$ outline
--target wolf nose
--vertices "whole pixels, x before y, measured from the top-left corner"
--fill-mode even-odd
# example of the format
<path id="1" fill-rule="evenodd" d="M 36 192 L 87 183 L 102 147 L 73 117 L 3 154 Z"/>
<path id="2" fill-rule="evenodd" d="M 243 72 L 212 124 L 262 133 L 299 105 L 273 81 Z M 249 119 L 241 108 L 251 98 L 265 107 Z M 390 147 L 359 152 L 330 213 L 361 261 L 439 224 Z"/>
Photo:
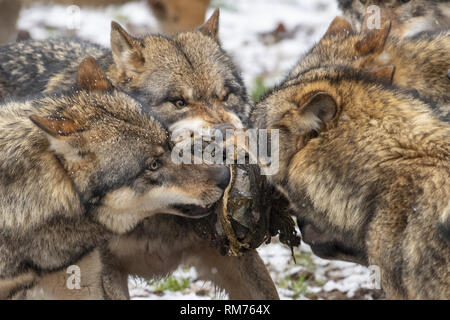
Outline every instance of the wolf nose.
<path id="1" fill-rule="evenodd" d="M 227 167 L 223 167 L 223 166 L 219 168 L 219 171 L 217 175 L 217 182 L 218 180 L 217 186 L 223 190 L 225 190 L 229 184 L 230 182 L 231 175 L 230 174 L 230 169 Z"/>

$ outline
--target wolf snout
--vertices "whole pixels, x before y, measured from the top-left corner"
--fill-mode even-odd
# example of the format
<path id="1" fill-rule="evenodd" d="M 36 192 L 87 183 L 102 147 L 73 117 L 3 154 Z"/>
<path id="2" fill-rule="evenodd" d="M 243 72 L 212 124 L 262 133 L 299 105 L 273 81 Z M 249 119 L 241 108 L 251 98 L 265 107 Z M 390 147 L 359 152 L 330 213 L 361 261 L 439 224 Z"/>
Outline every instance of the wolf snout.
<path id="1" fill-rule="evenodd" d="M 218 187 L 223 190 L 225 190 L 228 186 L 230 182 L 231 178 L 230 169 L 227 167 L 223 166 L 219 166 L 211 169 L 212 171 L 212 175 L 214 179 L 216 182 L 217 187 Z"/>

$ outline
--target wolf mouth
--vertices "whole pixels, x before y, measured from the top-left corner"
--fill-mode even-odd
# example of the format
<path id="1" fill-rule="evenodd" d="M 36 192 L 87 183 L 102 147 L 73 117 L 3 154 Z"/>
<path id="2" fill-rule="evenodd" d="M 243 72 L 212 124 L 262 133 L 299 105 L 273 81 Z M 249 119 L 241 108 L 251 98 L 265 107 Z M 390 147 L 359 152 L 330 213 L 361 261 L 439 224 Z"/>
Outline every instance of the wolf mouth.
<path id="1" fill-rule="evenodd" d="M 196 205 L 190 204 L 176 204 L 172 206 L 173 209 L 179 212 L 183 215 L 187 217 L 194 218 L 202 218 L 207 216 L 213 212 L 213 204 L 212 206 L 204 207 Z"/>

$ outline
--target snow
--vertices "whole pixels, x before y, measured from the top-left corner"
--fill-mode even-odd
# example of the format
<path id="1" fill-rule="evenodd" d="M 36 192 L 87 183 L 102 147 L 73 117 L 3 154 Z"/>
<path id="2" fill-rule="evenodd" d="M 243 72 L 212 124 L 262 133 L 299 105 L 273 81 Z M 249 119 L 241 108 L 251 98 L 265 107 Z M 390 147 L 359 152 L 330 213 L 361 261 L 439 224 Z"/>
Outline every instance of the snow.
<path id="1" fill-rule="evenodd" d="M 245 82 L 249 87 L 253 85 L 252 80 L 259 75 L 267 75 L 270 79 L 268 84 L 272 84 L 283 76 L 297 61 L 302 53 L 306 52 L 323 34 L 329 23 L 337 14 L 337 5 L 334 1 L 314 0 L 302 0 L 298 1 L 286 0 L 277 1 L 267 0 L 232 1 L 235 11 L 225 10 L 221 11 L 221 27 L 220 36 L 226 50 L 233 56 L 243 72 Z M 299 30 L 292 39 L 285 39 L 276 45 L 268 46 L 264 45 L 259 39 L 260 34 L 274 30 L 281 21 L 289 30 L 299 26 Z"/>
<path id="2" fill-rule="evenodd" d="M 217 0 L 212 3 L 221 7 L 220 38 L 224 47 L 241 69 L 250 93 L 255 85 L 255 78 L 262 78 L 266 87 L 275 84 L 322 35 L 330 22 L 339 13 L 335 0 Z M 324 260 L 314 256 L 306 244 L 295 250 L 297 265 L 293 260 L 289 249 L 275 241 L 269 245 L 265 245 L 258 249 L 279 289 L 279 293 L 282 299 L 305 299 L 352 298 L 369 299 L 376 298 L 376 290 L 357 295 L 360 290 L 366 288 L 370 275 L 369 269 L 352 263 Z M 63 36 L 77 36 L 109 47 L 109 35 L 111 19 L 119 22 L 131 32 L 150 33 L 156 31 L 156 21 L 147 7 L 144 1 L 109 7 L 97 9 L 89 9 L 83 8 L 79 11 L 62 6 L 36 4 L 22 11 L 18 24 L 19 29 L 28 30 L 34 39 Z M 223 292 L 219 292 L 210 284 L 199 280 L 193 268 L 181 267 L 171 276 L 181 282 L 186 278 L 189 282 L 189 287 L 175 291 L 165 290 L 161 292 L 157 291 L 158 282 L 150 284 L 142 279 L 130 279 L 129 284 L 132 299 L 223 299 L 228 297 Z M 280 23 L 291 35 L 277 42 L 270 38 L 270 33 L 275 30 Z M 306 290 L 301 283 L 289 280 L 303 275 L 315 278 L 307 282 Z M 72 31 L 66 27 L 76 27 Z M 210 8 L 208 16 L 213 12 Z"/>
<path id="3" fill-rule="evenodd" d="M 245 82 L 251 89 L 255 77 L 261 75 L 267 76 L 269 85 L 282 78 L 283 75 L 315 41 L 319 39 L 326 29 L 329 23 L 338 13 L 336 1 L 324 0 L 243 0 L 239 1 L 227 0 L 217 1 L 221 8 L 220 33 L 220 38 L 226 51 L 232 56 L 242 70 Z M 104 46 L 109 46 L 109 38 L 110 24 L 113 19 L 125 26 L 131 23 L 134 28 L 144 33 L 157 32 L 157 26 L 156 21 L 144 1 L 130 2 L 122 6 L 108 6 L 104 8 L 88 9 L 82 8 L 78 14 L 64 6 L 35 4 L 26 10 L 22 10 L 18 24 L 19 29 L 28 30 L 34 39 L 44 39 L 50 36 L 62 36 L 73 35 L 66 27 L 73 25 L 77 27 L 74 31 L 78 37 L 98 43 Z M 298 31 L 292 39 L 286 39 L 272 46 L 267 46 L 259 40 L 259 34 L 272 31 L 281 21 L 288 30 L 298 27 Z M 211 15 L 213 9 L 209 9 L 207 16 Z M 66 30 L 62 32 L 57 30 Z"/>

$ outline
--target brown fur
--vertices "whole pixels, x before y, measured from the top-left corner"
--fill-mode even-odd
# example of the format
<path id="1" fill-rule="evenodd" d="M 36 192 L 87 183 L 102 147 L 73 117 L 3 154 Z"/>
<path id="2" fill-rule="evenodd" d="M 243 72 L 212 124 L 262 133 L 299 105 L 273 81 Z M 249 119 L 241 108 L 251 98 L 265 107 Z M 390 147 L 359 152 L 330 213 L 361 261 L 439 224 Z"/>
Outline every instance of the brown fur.
<path id="1" fill-rule="evenodd" d="M 29 99 L 21 102 L 12 101 L 0 107 L 0 146 L 3 156 L 0 166 L 0 191 L 1 197 L 0 286 L 1 298 L 12 297 L 21 291 L 41 284 L 45 287 L 46 280 L 40 277 L 48 275 L 51 280 L 52 274 L 74 263 L 83 263 L 83 257 L 115 235 L 125 234 L 146 218 L 161 212 L 192 217 L 200 217 L 208 214 L 210 207 L 222 197 L 224 189 L 230 178 L 227 167 L 212 166 L 176 165 L 172 162 L 167 133 L 160 123 L 148 115 L 142 113 L 141 105 L 123 93 L 99 91 L 96 85 L 104 76 L 93 72 L 88 80 L 85 68 L 93 68 L 91 57 L 80 66 L 80 74 L 85 74 L 88 92 L 80 91 L 68 96 Z M 83 272 L 97 272 L 84 279 L 96 278 L 104 268 L 98 264 L 87 262 L 87 266 L 97 265 L 92 271 L 89 266 Z"/>
<path id="2" fill-rule="evenodd" d="M 329 65 L 347 65 L 359 69 L 363 69 L 371 73 L 376 79 L 391 83 L 403 88 L 417 91 L 421 96 L 437 103 L 435 110 L 438 116 L 445 120 L 450 122 L 450 81 L 446 75 L 450 67 L 450 32 L 435 33 L 407 39 L 389 38 L 391 27 L 388 22 L 380 29 L 360 34 L 354 33 L 350 24 L 343 19 L 338 17 L 331 24 L 326 34 L 314 48 L 302 58 L 300 63 L 290 72 L 293 77 L 307 70 L 317 67 L 323 67 Z"/>
<path id="3" fill-rule="evenodd" d="M 450 2 L 446 0 L 412 0 L 408 1 L 398 0 L 338 0 L 341 8 L 346 18 L 350 20 L 356 31 L 367 30 L 368 26 L 367 22 L 373 16 L 373 12 L 368 12 L 367 7 L 375 5 L 380 9 L 381 24 L 391 21 L 393 29 L 391 34 L 400 38 L 413 36 L 425 31 L 435 31 L 448 30 L 450 27 Z"/>
<path id="4" fill-rule="evenodd" d="M 99 63 L 113 86 L 127 92 L 142 103 L 146 111 L 153 111 L 170 126 L 183 127 L 189 123 L 198 127 L 211 127 L 217 124 L 230 123 L 240 129 L 246 122 L 250 108 L 246 91 L 238 70 L 231 60 L 223 51 L 217 39 L 218 22 L 218 10 L 200 29 L 180 33 L 170 37 L 155 35 L 136 37 L 129 34 L 114 21 L 111 25 L 111 44 L 112 52 L 86 42 L 56 40 L 23 42 L 0 47 L 0 62 L 2 66 L 0 73 L 0 98 L 15 97 L 41 93 L 52 94 L 70 90 L 76 87 L 74 75 L 83 59 L 88 55 L 93 56 Z M 184 106 L 178 106 L 177 101 L 183 101 Z M 18 64 L 19 58 L 26 63 Z"/>
<path id="5" fill-rule="evenodd" d="M 447 241 L 441 235 L 441 222 L 447 210 L 450 194 L 448 182 L 450 178 L 450 125 L 435 118 L 427 104 L 411 95 L 375 82 L 366 74 L 344 67 L 317 68 L 287 80 L 262 100 L 253 112 L 252 119 L 255 127 L 280 130 L 280 171 L 269 178 L 289 199 L 297 215 L 331 234 L 348 248 L 361 252 L 366 264 L 379 266 L 381 270 L 381 284 L 390 299 L 450 299 L 450 248 Z"/>
<path id="6" fill-rule="evenodd" d="M 150 98 L 154 111 L 168 124 L 171 131 L 186 129 L 196 130 L 201 127 L 210 128 L 222 123 L 229 123 L 238 128 L 242 128 L 248 116 L 249 107 L 244 87 L 236 69 L 229 59 L 222 56 L 218 42 L 219 11 L 216 11 L 209 20 L 196 31 L 177 34 L 171 38 L 155 37 L 138 38 L 130 36 L 117 23 L 112 25 L 111 43 L 115 63 L 109 68 L 108 75 L 116 85 L 130 92 L 142 90 L 149 82 L 154 84 Z M 128 238 L 121 237 L 115 245 L 111 247 L 111 264 L 120 266 L 117 270 L 123 270 L 122 280 L 129 274 L 147 277 L 163 276 L 171 272 L 181 263 L 195 266 L 204 280 L 211 280 L 220 288 L 225 289 L 231 299 L 279 299 L 277 291 L 262 261 L 255 250 L 251 250 L 241 258 L 225 257 L 198 237 L 189 225 L 183 225 L 177 220 L 155 217 L 144 224 L 145 228 L 139 228 Z M 161 232 L 157 238 L 149 236 L 149 231 L 153 229 L 167 230 L 166 234 Z M 176 100 L 185 100 L 186 108 L 176 108 Z M 182 229 L 183 239 L 179 239 L 172 230 Z M 143 259 L 142 263 L 136 263 L 137 259 Z M 221 55 L 222 61 L 217 60 Z M 144 64 L 141 57 L 145 57 Z M 163 245 L 170 242 L 170 246 Z"/>
<path id="7" fill-rule="evenodd" d="M 229 58 L 223 55 L 217 38 L 219 23 L 218 16 L 220 11 L 216 10 L 209 20 L 195 32 L 188 32 L 177 34 L 170 38 L 155 36 L 148 36 L 144 38 L 133 37 L 116 23 L 112 22 L 111 44 L 114 61 L 110 66 L 107 73 L 114 85 L 128 92 L 141 92 L 146 95 L 147 102 L 152 106 L 152 110 L 168 123 L 171 131 L 191 123 L 189 128 L 194 130 L 193 124 L 197 127 L 211 127 L 217 124 L 230 123 L 236 127 L 240 128 L 244 125 L 237 116 L 246 121 L 249 109 L 246 93 L 238 72 Z M 185 103 L 185 107 L 177 107 L 176 102 L 181 100 Z M 154 87 L 147 87 L 148 83 L 152 83 Z"/>
<path id="8" fill-rule="evenodd" d="M 93 57 L 89 56 L 82 62 L 78 70 L 77 75 L 77 83 L 78 89 L 82 90 L 95 91 L 93 90 L 102 91 L 108 91 L 112 89 L 112 86 L 106 76 L 100 68 L 97 63 Z"/>
<path id="9" fill-rule="evenodd" d="M 18 291 L 11 298 L 15 300 L 104 300 L 105 298 L 124 299 L 128 297 L 115 296 L 111 296 L 105 289 L 109 287 L 103 285 L 103 279 L 104 267 L 99 250 L 95 250 L 85 256 L 76 263 L 76 266 L 80 268 L 80 289 L 75 288 L 71 289 L 66 285 L 72 275 L 64 269 L 60 271 L 47 274 L 39 278 L 31 288 Z"/>
<path id="10" fill-rule="evenodd" d="M 87 54 L 95 57 L 114 87 L 124 90 L 141 102 L 145 111 L 155 113 L 173 130 L 188 128 L 195 130 L 202 126 L 211 127 L 223 123 L 230 123 L 236 127 L 245 127 L 250 108 L 245 88 L 236 67 L 220 46 L 216 36 L 219 22 L 217 11 L 204 26 L 195 30 L 166 37 L 151 35 L 144 37 L 131 36 L 117 24 L 113 24 L 111 35 L 112 52 L 88 43 L 73 41 L 31 41 L 8 45 L 0 49 L 0 62 L 3 68 L 0 72 L 0 93 L 5 97 L 17 97 L 42 92 L 53 94 L 76 88 L 75 77 L 78 66 Z M 264 265 L 256 251 L 251 250 L 245 258 L 222 257 L 212 244 L 200 238 L 193 223 L 178 217 L 161 216 L 148 219 L 145 228 L 138 228 L 129 238 L 136 241 L 131 246 L 126 237 L 119 237 L 116 245 L 112 247 L 115 251 L 108 253 L 110 265 L 122 265 L 121 270 L 116 270 L 117 282 L 125 287 L 128 274 L 149 277 L 159 277 L 169 274 L 177 265 L 172 262 L 193 264 L 197 269 L 206 270 L 199 276 L 206 281 L 212 279 L 217 286 L 229 293 L 231 299 L 249 298 L 268 299 L 278 299 L 277 291 Z M 212 265 L 218 270 L 217 274 L 205 269 L 203 265 Z M 120 261 L 124 249 L 129 257 L 125 263 Z M 201 252 L 188 249 L 197 247 L 210 248 Z M 178 99 L 186 102 L 184 107 L 177 106 Z M 153 230 L 166 230 L 156 235 L 151 236 Z M 151 259 L 146 257 L 164 256 L 166 259 Z M 159 242 L 173 244 L 170 246 L 159 246 Z M 145 263 L 138 267 L 136 260 Z M 19 56 L 22 63 L 16 62 Z M 224 264 L 231 268 L 223 268 Z M 198 224 L 204 223 L 199 219 Z"/>

